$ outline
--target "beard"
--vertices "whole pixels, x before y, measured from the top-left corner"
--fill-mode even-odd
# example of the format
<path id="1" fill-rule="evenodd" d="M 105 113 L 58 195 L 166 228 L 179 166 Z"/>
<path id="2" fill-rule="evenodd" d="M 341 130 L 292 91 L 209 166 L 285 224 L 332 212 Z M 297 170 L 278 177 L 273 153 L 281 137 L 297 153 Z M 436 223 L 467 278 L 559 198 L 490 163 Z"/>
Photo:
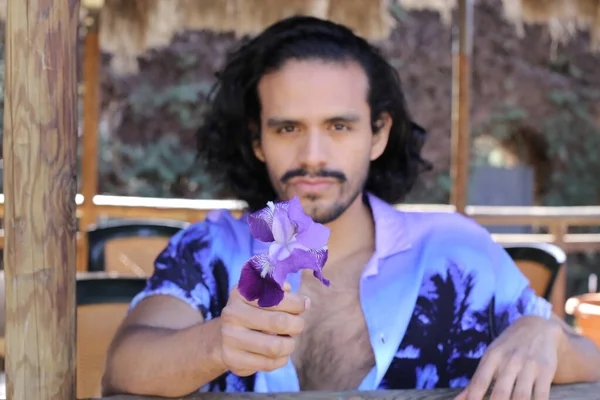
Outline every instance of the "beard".
<path id="1" fill-rule="evenodd" d="M 355 202 L 357 198 L 363 194 L 368 177 L 369 170 L 367 169 L 363 176 L 355 180 L 348 180 L 340 184 L 336 198 L 331 200 L 318 195 L 307 195 L 300 197 L 305 213 L 311 217 L 316 223 L 327 224 L 334 221 L 338 218 Z M 288 199 L 294 197 L 287 194 L 284 184 L 276 189 L 280 199 Z"/>
<path id="2" fill-rule="evenodd" d="M 364 185 L 354 189 L 350 194 L 350 195 L 326 205 L 324 204 L 319 204 L 319 200 L 314 196 L 306 196 L 312 203 L 305 208 L 305 211 L 316 223 L 327 224 L 334 221 L 342 215 L 354 202 L 363 192 L 364 188 Z"/>

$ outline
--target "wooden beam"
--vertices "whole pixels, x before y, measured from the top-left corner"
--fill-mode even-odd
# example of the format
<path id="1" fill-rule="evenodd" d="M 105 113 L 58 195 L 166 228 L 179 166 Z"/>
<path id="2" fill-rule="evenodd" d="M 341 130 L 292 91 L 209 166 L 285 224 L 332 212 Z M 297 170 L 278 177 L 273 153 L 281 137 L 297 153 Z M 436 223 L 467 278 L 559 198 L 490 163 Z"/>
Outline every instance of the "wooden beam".
<path id="1" fill-rule="evenodd" d="M 95 208 L 92 201 L 98 190 L 98 130 L 100 115 L 100 88 L 99 79 L 100 69 L 99 22 L 99 12 L 95 10 L 89 10 L 89 15 L 85 22 L 85 28 L 83 62 L 83 128 L 81 162 L 81 191 L 84 201 L 82 206 L 83 212 L 79 221 L 79 229 L 84 232 L 88 226 L 94 223 L 96 218 Z M 87 270 L 87 254 L 88 250 L 87 237 L 83 237 L 82 250 L 78 255 L 77 265 L 79 270 Z"/>
<path id="2" fill-rule="evenodd" d="M 473 0 L 458 0 L 458 21 L 453 42 L 452 112 L 452 126 L 451 133 L 452 137 L 451 152 L 451 175 L 452 181 L 451 202 L 459 213 L 464 213 L 468 200 L 468 184 L 470 152 L 470 66 L 473 42 L 473 21 L 474 7 Z"/>
<path id="3" fill-rule="evenodd" d="M 105 0 L 82 0 L 82 2 L 81 6 L 88 9 L 89 10 L 98 11 L 105 6 Z"/>
<path id="4" fill-rule="evenodd" d="M 104 195 L 95 195 L 92 201 L 95 207 L 96 214 L 106 213 L 119 217 L 125 217 L 130 213 L 136 217 L 151 218 L 175 218 L 186 213 L 194 218 L 204 215 L 211 210 L 224 209 L 230 210 L 235 214 L 242 212 L 246 205 L 243 201 L 235 200 L 163 198 Z M 546 226 L 559 222 L 572 226 L 600 226 L 600 206 L 569 206 L 559 207 L 537 206 L 467 206 L 465 213 L 470 217 L 485 225 L 542 225 Z M 436 212 L 445 213 L 457 211 L 454 206 L 445 204 L 399 204 L 394 206 L 397 210 L 420 212 Z M 79 193 L 75 198 L 79 213 L 83 214 L 84 197 Z M 4 195 L 0 193 L 0 218 L 4 213 Z"/>
<path id="5" fill-rule="evenodd" d="M 4 187 L 6 202 L 5 216 L 6 348 L 7 398 L 11 400 L 71 400 L 76 397 L 75 364 L 75 314 L 76 230 L 75 217 L 77 126 L 76 50 L 79 9 L 79 0 L 7 0 L 4 131 Z"/>
<path id="6" fill-rule="evenodd" d="M 461 389 L 434 389 L 432 390 L 392 390 L 370 391 L 327 392 L 310 391 L 289 393 L 197 393 L 181 398 L 180 400 L 269 400 L 275 399 L 284 400 L 408 400 L 438 400 L 455 398 L 460 393 Z M 549 399 L 554 400 L 568 399 L 573 400 L 586 400 L 597 398 L 600 387 L 600 383 L 582 383 L 567 385 L 556 385 L 551 388 Z M 123 395 L 107 398 L 103 400 L 159 400 L 155 397 L 135 396 Z"/>
<path id="7" fill-rule="evenodd" d="M 567 289 L 567 275 L 568 263 L 565 262 L 560 268 L 560 270 L 555 280 L 550 297 L 550 301 L 553 306 L 553 312 L 563 319 L 565 315 L 565 304 L 567 299 L 566 295 Z M 565 236 L 568 231 L 568 226 L 562 223 L 554 223 L 550 228 L 551 233 L 555 238 L 554 244 L 561 248 L 565 249 Z"/>

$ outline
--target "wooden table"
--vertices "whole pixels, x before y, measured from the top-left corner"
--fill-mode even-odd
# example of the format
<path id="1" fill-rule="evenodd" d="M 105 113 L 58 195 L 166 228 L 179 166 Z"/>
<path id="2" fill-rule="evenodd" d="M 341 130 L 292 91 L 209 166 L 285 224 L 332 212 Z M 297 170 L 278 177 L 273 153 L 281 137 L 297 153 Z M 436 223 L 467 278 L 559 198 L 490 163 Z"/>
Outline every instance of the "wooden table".
<path id="1" fill-rule="evenodd" d="M 219 393 L 204 393 L 192 395 L 178 400 L 227 400 L 240 399 L 255 400 L 268 399 L 291 400 L 373 400 L 377 399 L 386 400 L 433 400 L 452 399 L 461 391 L 454 389 L 439 389 L 435 390 L 413 390 L 391 391 L 357 392 L 310 392 L 288 393 L 259 394 L 255 393 L 246 394 L 242 393 L 233 393 L 229 394 Z M 553 387 L 550 400 L 592 400 L 600 398 L 600 383 L 588 384 L 558 385 Z M 156 397 L 132 396 L 116 396 L 97 400 L 161 400 Z"/>

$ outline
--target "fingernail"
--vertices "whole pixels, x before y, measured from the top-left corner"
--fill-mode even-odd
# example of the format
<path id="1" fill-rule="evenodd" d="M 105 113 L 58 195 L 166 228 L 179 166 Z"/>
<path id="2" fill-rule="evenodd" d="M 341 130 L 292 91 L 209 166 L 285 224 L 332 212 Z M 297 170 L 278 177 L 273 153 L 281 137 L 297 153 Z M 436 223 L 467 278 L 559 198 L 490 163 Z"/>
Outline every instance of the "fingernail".
<path id="1" fill-rule="evenodd" d="M 310 304 L 311 304 L 310 298 L 306 297 L 305 300 L 305 310 L 308 310 L 310 308 Z"/>

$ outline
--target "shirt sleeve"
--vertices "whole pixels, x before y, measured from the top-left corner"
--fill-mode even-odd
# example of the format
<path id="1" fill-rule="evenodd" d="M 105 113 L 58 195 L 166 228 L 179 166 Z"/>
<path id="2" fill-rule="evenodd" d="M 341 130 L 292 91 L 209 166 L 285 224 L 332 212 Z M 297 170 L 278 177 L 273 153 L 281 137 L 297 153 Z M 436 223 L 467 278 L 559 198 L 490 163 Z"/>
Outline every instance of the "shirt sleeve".
<path id="1" fill-rule="evenodd" d="M 498 335 L 519 318 L 523 316 L 537 316 L 548 319 L 552 316 L 552 305 L 542 297 L 538 296 L 530 286 L 529 280 L 526 278 L 512 259 L 502 246 L 491 240 L 490 247 L 495 278 L 494 305 L 496 335 Z"/>
<path id="2" fill-rule="evenodd" d="M 223 262 L 218 258 L 214 257 L 214 236 L 211 232 L 211 225 L 206 222 L 200 222 L 189 227 L 173 236 L 166 247 L 159 255 L 155 261 L 155 269 L 153 275 L 148 279 L 145 289 L 132 300 L 130 310 L 146 298 L 157 295 L 163 295 L 175 297 L 202 313 L 205 320 L 209 320 L 219 315 L 221 310 L 225 305 L 228 294 L 228 276 Z"/>

